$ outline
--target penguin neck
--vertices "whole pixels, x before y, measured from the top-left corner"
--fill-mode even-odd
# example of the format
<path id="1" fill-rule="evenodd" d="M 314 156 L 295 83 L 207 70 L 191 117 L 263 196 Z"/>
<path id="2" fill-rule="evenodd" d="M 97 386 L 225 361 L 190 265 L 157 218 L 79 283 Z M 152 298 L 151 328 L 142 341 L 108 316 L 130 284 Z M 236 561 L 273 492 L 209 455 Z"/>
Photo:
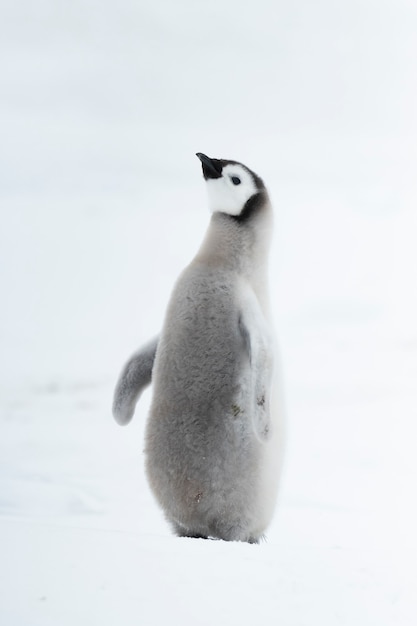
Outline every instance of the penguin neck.
<path id="1" fill-rule="evenodd" d="M 272 208 L 267 200 L 259 207 L 255 214 L 250 216 L 246 219 L 241 219 L 219 212 L 213 213 L 206 235 L 195 260 L 208 266 L 229 271 L 235 272 L 248 280 L 256 290 L 257 285 L 261 286 L 265 282 L 267 271 L 267 266 L 272 230 Z"/>

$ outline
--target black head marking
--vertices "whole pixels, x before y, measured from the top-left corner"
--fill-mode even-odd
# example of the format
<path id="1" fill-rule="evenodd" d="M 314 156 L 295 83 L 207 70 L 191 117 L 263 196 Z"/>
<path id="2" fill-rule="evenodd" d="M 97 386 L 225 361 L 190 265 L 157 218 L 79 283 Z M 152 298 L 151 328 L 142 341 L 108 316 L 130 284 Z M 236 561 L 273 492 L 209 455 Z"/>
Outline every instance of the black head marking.
<path id="1" fill-rule="evenodd" d="M 238 215 L 233 215 L 226 213 L 232 220 L 241 225 L 246 224 L 261 210 L 263 205 L 268 201 L 267 196 L 267 192 L 263 180 L 255 173 L 246 166 L 238 161 L 222 159 L 212 159 L 202 153 L 197 153 L 196 155 L 202 163 L 203 173 L 205 180 L 222 178 L 223 170 L 226 166 L 238 166 L 246 170 L 252 179 L 256 190 L 250 198 L 246 202 L 241 211 Z M 232 169 L 229 176 L 233 185 L 238 186 L 242 182 L 240 177 L 235 174 Z"/>
<path id="2" fill-rule="evenodd" d="M 240 214 L 233 216 L 231 214 L 230 218 L 237 223 L 242 224 L 249 223 L 252 218 L 259 212 L 266 201 L 266 192 L 264 187 L 264 190 L 261 190 L 250 197 L 245 204 Z"/>

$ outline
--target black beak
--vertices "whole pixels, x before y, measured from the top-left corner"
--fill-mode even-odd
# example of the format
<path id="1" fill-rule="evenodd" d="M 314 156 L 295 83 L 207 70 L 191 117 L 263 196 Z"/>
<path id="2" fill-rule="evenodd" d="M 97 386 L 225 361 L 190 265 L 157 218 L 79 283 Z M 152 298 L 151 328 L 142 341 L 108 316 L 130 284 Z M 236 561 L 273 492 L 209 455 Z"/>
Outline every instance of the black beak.
<path id="1" fill-rule="evenodd" d="M 222 177 L 222 170 L 223 166 L 221 161 L 218 159 L 211 159 L 203 153 L 195 153 L 202 163 L 203 174 L 205 179 L 214 179 Z"/>

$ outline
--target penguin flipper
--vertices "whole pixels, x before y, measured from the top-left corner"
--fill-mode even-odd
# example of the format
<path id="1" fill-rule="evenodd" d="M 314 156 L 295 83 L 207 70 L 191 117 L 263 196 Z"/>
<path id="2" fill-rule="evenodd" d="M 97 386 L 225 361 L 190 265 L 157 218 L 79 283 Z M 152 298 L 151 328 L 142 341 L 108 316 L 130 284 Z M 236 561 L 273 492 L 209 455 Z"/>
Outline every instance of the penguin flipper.
<path id="1" fill-rule="evenodd" d="M 121 425 L 125 425 L 129 423 L 134 413 L 136 404 L 143 390 L 151 383 L 152 371 L 159 338 L 157 337 L 135 352 L 127 362 L 124 367 L 117 382 L 114 394 L 112 410 L 115 420 Z"/>
<path id="2" fill-rule="evenodd" d="M 262 321 L 254 312 L 249 310 L 251 313 L 241 314 L 239 318 L 239 328 L 250 365 L 250 389 L 253 420 L 253 424 L 256 435 L 262 441 L 268 439 L 270 428 L 270 398 L 272 371 L 272 356 L 270 348 L 270 339 Z"/>

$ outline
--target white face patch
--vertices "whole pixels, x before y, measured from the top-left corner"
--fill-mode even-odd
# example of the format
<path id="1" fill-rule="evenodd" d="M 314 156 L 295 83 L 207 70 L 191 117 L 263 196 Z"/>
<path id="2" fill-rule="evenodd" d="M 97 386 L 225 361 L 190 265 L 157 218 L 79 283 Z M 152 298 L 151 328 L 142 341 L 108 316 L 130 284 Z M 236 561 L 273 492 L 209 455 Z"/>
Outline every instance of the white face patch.
<path id="1" fill-rule="evenodd" d="M 258 191 L 252 176 L 245 168 L 238 164 L 228 164 L 223 168 L 221 178 L 211 179 L 206 180 L 209 200 L 209 207 L 212 212 L 220 212 L 235 216 L 240 214 L 248 199 Z"/>

